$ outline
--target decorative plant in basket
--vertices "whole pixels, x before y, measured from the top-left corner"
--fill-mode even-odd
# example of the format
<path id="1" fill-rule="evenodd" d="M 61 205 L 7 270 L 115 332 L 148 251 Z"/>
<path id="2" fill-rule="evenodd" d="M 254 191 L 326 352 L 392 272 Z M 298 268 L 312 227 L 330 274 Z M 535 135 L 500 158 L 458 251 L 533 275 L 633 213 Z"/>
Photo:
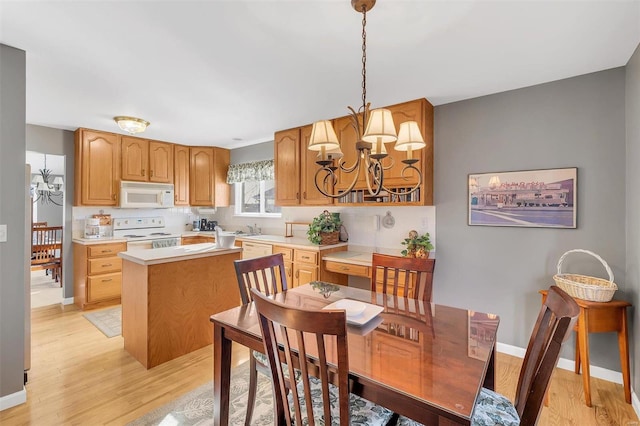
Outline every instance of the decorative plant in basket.
<path id="1" fill-rule="evenodd" d="M 421 236 L 419 235 L 417 231 L 413 230 L 409 232 L 409 237 L 405 239 L 401 244 L 406 246 L 407 248 L 400 253 L 405 257 L 420 258 L 425 259 L 429 257 L 429 252 L 434 248 L 430 240 L 430 236 L 428 232 Z"/>
<path id="2" fill-rule="evenodd" d="M 326 210 L 318 216 L 314 218 L 308 229 L 307 234 L 309 241 L 315 244 L 321 245 L 336 244 L 339 242 L 339 233 L 342 222 L 339 217 L 339 213 L 331 213 Z"/>

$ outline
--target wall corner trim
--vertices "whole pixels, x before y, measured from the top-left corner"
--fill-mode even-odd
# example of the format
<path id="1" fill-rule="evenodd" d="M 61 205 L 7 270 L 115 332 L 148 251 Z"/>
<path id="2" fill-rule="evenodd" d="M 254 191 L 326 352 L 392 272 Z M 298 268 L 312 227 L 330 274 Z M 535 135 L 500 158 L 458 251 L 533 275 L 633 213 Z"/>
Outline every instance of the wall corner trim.
<path id="1" fill-rule="evenodd" d="M 64 298 L 62 301 L 62 305 L 72 305 L 74 302 L 74 297 L 70 297 L 72 298 Z"/>
<path id="2" fill-rule="evenodd" d="M 0 411 L 22 404 L 26 403 L 27 397 L 26 389 L 23 386 L 23 389 L 15 393 L 0 397 Z"/>
<path id="3" fill-rule="evenodd" d="M 590 377 L 597 378 L 619 384 L 623 384 L 622 373 L 615 371 L 592 365 L 590 365 Z M 525 356 L 526 349 L 502 343 L 497 343 L 497 351 L 503 353 L 522 358 Z M 574 372 L 574 360 L 564 358 L 560 358 L 556 367 Z"/>
<path id="4" fill-rule="evenodd" d="M 631 391 L 632 399 L 632 406 L 637 416 L 640 418 L 640 400 L 638 397 L 638 393 L 637 395 L 633 388 L 632 387 Z"/>

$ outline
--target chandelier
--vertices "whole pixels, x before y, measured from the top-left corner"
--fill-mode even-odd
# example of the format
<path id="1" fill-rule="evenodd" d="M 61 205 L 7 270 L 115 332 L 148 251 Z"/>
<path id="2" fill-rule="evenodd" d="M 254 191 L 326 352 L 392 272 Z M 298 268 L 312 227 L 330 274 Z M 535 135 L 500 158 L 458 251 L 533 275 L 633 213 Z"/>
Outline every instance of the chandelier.
<path id="1" fill-rule="evenodd" d="M 121 129 L 133 135 L 134 134 L 144 132 L 150 124 L 148 121 L 139 118 L 127 116 L 117 116 L 113 119 L 118 125 Z"/>
<path id="2" fill-rule="evenodd" d="M 355 148 L 358 152 L 356 162 L 350 166 L 341 160 L 343 156 L 338 139 L 330 121 L 324 120 L 313 124 L 308 150 L 319 151 L 316 163 L 320 166 L 315 175 L 315 186 L 325 197 L 338 198 L 345 197 L 356 185 L 362 168 L 364 171 L 368 192 L 375 197 L 383 191 L 394 195 L 408 195 L 418 190 L 422 182 L 422 174 L 415 165 L 419 160 L 413 157 L 413 152 L 426 147 L 417 122 L 409 121 L 401 123 L 398 134 L 397 134 L 391 111 L 383 108 L 370 110 L 370 103 L 366 103 L 366 13 L 374 7 L 376 0 L 351 0 L 352 7 L 358 12 L 362 12 L 362 105 L 357 111 L 349 106 L 352 126 L 358 136 Z M 384 186 L 384 172 L 394 167 L 394 161 L 390 156 L 390 164 L 383 165 L 382 160 L 388 156 L 385 144 L 395 142 L 395 151 L 407 151 L 407 158 L 401 161 L 405 164 L 401 176 L 406 179 L 407 174 L 412 170 L 417 174 L 418 180 L 414 187 L 393 190 Z M 332 188 L 337 182 L 336 170 L 340 169 L 345 174 L 354 173 L 354 179 L 341 194 L 333 194 Z"/>
<path id="3" fill-rule="evenodd" d="M 47 169 L 46 162 L 46 153 L 44 156 L 44 168 L 39 170 L 39 174 L 36 174 L 31 181 L 33 194 L 35 196 L 34 203 L 40 200 L 44 204 L 54 204 L 62 207 L 63 193 L 62 187 L 63 189 L 64 182 L 62 177 L 58 176 L 54 178 L 51 175 L 51 170 Z"/>

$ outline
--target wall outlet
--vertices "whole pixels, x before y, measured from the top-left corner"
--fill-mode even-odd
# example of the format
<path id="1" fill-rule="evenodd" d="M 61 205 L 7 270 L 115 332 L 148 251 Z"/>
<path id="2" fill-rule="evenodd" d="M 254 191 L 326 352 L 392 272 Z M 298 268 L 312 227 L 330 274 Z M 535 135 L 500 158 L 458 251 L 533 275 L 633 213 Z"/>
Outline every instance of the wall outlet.
<path id="1" fill-rule="evenodd" d="M 0 227 L 0 242 L 7 242 L 7 225 L 5 224 L 1 224 Z"/>

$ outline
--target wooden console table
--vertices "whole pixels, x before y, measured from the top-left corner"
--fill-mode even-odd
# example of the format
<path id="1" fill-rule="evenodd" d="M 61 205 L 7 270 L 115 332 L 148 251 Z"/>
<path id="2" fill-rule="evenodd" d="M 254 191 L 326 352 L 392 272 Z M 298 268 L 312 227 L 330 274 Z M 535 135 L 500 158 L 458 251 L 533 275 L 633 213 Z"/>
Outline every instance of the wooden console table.
<path id="1" fill-rule="evenodd" d="M 631 404 L 629 357 L 629 347 L 627 333 L 627 321 L 626 308 L 632 304 L 621 300 L 614 300 L 607 302 L 595 302 L 574 298 L 580 309 L 579 319 L 574 329 L 577 333 L 575 363 L 575 373 L 579 375 L 582 366 L 583 378 L 583 384 L 585 395 L 585 402 L 588 407 L 592 406 L 591 399 L 590 384 L 589 333 L 610 332 L 617 332 L 625 399 L 627 403 Z M 540 290 L 543 304 L 547 294 L 547 290 Z"/>

